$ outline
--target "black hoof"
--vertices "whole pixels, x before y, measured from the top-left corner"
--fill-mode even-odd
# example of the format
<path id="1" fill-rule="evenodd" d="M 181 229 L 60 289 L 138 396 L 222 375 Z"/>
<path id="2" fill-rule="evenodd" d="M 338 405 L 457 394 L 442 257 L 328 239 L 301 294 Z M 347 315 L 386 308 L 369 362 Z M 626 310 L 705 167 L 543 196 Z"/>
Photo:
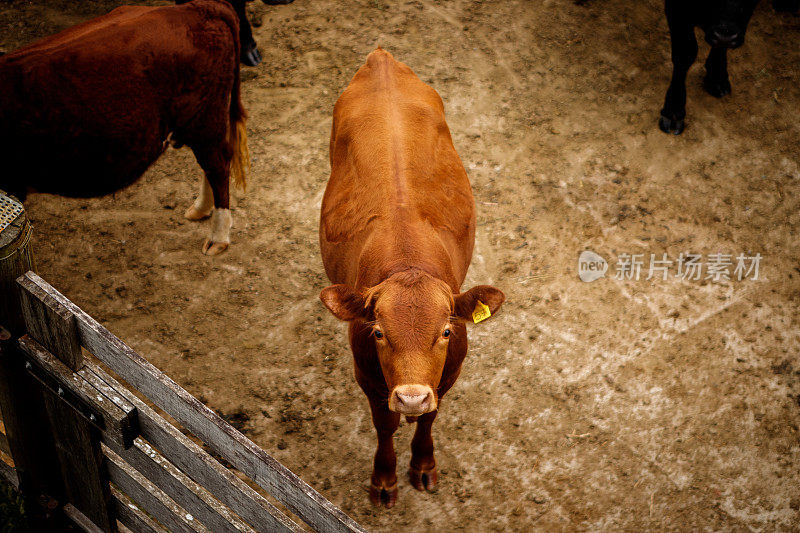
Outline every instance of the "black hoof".
<path id="1" fill-rule="evenodd" d="M 253 46 L 247 48 L 243 47 L 241 53 L 241 61 L 244 65 L 252 67 L 256 66 L 260 63 L 262 59 L 260 54 L 255 44 L 251 45 Z"/>
<path id="2" fill-rule="evenodd" d="M 669 134 L 680 135 L 683 131 L 685 127 L 685 123 L 684 119 L 671 119 L 663 115 L 659 119 L 659 126 L 662 131 Z"/>
<path id="3" fill-rule="evenodd" d="M 708 76 L 704 77 L 704 87 L 706 91 L 714 97 L 721 98 L 727 95 L 731 94 L 731 85 L 728 79 L 714 79 Z"/>

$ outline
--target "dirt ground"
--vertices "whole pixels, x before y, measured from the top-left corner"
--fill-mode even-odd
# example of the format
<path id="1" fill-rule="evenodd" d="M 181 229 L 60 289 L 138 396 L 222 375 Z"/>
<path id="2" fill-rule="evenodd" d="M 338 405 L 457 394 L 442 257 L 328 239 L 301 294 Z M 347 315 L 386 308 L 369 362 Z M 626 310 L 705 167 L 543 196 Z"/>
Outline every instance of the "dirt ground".
<path id="1" fill-rule="evenodd" d="M 580 7 L 567 0 L 480 2 L 461 0 L 297 0 L 290 6 L 249 5 L 264 63 L 243 73 L 252 165 L 251 190 L 235 200 L 231 249 L 212 259 L 199 253 L 208 226 L 181 218 L 195 192 L 200 171 L 188 150 L 171 150 L 135 185 L 110 197 L 84 201 L 32 194 L 26 206 L 35 224 L 35 250 L 40 274 L 371 531 L 625 530 L 800 530 L 800 122 L 800 17 L 774 14 L 767 1 L 756 9 L 744 47 L 729 54 L 733 95 L 717 101 L 701 88 L 705 43 L 688 80 L 688 127 L 680 138 L 660 133 L 656 123 L 671 70 L 667 27 L 660 1 L 596 0 Z M 401 495 L 394 510 L 371 508 L 366 490 L 375 443 L 367 402 L 354 381 L 345 328 L 322 307 L 317 294 L 327 284 L 317 246 L 318 212 L 329 171 L 328 144 L 333 103 L 376 44 L 386 48 L 442 94 L 455 145 L 473 183 L 478 215 L 475 254 L 465 287 L 489 282 L 505 290 L 508 300 L 495 319 L 470 329 L 471 347 L 460 380 L 445 399 L 434 429 L 441 483 L 436 494 L 416 493 L 405 478 L 412 430 L 405 422 L 396 435 Z M 762 255 L 759 278 L 725 282 L 613 278 L 620 253 L 666 254 L 675 261 L 682 252 Z M 13 1 L 0 2 L 0 48 L 7 51 L 109 9 L 115 2 Z M 577 256 L 589 248 L 612 263 L 606 278 L 588 284 L 578 280 Z"/>

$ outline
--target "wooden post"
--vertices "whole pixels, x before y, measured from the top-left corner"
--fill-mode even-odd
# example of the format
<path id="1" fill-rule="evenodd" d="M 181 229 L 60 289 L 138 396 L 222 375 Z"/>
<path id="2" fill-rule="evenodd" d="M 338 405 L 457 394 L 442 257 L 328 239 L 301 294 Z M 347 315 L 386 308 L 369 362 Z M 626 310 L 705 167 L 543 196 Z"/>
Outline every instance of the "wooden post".
<path id="1" fill-rule="evenodd" d="M 43 391 L 25 369 L 23 359 L 16 346 L 16 339 L 26 332 L 15 278 L 34 267 L 30 246 L 31 226 L 19 202 L 0 191 L 0 328 L 4 327 L 6 331 L 0 333 L 0 405 L 11 454 L 19 480 L 19 488 L 25 501 L 26 515 L 31 531 L 54 530 L 54 516 L 51 501 L 61 499 L 63 489 L 55 447 L 52 440 L 44 403 Z"/>
<path id="2" fill-rule="evenodd" d="M 30 249 L 31 227 L 21 204 L 13 197 L 8 196 L 0 189 L 0 323 L 16 338 L 24 334 L 24 322 L 15 281 L 19 276 L 30 270 L 34 270 L 34 263 L 32 253 Z"/>
<path id="3" fill-rule="evenodd" d="M 45 397 L 45 404 L 61 469 L 62 478 L 65 488 L 66 501 L 74 506 L 103 531 L 116 532 L 116 523 L 112 509 L 110 487 L 100 445 L 100 432 L 58 396 L 65 394 L 62 389 L 57 393 L 48 393 Z M 26 328 L 30 335 L 55 357 L 75 371 L 83 367 L 83 357 L 75 318 L 67 308 L 31 282 L 24 275 L 18 279 Z"/>

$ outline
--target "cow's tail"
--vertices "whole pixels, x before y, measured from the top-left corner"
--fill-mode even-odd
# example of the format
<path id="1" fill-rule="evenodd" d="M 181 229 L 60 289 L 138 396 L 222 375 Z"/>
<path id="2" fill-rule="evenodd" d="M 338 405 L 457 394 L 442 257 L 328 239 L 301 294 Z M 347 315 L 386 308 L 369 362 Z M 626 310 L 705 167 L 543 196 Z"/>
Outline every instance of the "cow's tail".
<path id="1" fill-rule="evenodd" d="M 233 150 L 230 173 L 232 183 L 242 190 L 246 190 L 246 175 L 250 167 L 249 151 L 247 143 L 246 122 L 247 115 L 241 101 L 240 84 L 239 52 L 237 48 L 234 82 L 231 93 L 230 104 L 230 119 L 228 131 L 228 140 Z"/>
<path id="2" fill-rule="evenodd" d="M 246 191 L 246 175 L 249 170 L 250 164 L 249 151 L 247 143 L 246 123 L 247 115 L 241 100 L 240 59 L 241 48 L 238 17 L 230 4 L 223 3 L 227 9 L 226 21 L 231 31 L 234 43 L 234 78 L 230 98 L 228 141 L 233 151 L 230 169 L 230 181 L 242 191 Z"/>

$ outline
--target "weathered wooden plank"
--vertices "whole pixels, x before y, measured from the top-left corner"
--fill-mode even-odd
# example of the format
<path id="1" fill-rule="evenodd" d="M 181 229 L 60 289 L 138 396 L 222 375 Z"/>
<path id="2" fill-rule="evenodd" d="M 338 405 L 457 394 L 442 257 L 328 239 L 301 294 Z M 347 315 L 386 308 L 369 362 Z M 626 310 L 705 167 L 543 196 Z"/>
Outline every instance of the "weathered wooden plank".
<path id="1" fill-rule="evenodd" d="M 214 498 L 204 489 L 179 470 L 144 440 L 137 438 L 132 447 L 126 450 L 111 442 L 107 443 L 118 455 L 160 489 L 179 505 L 212 531 L 216 532 L 237 531 L 253 532 L 254 530 L 239 519 L 236 515 Z"/>
<path id="2" fill-rule="evenodd" d="M 77 370 L 81 367 L 83 360 L 78 332 L 75 322 L 75 317 L 68 308 L 55 298 L 42 286 L 33 282 L 25 276 L 20 276 L 18 283 L 21 289 L 20 297 L 25 324 L 28 334 L 38 341 L 44 348 L 54 355 L 72 370 Z"/>
<path id="3" fill-rule="evenodd" d="M 16 469 L 12 466 L 1 459 L 0 460 L 0 476 L 15 489 L 19 489 L 19 480 Z"/>
<path id="4" fill-rule="evenodd" d="M 134 533 L 168 533 L 162 527 L 153 520 L 127 497 L 126 495 L 116 488 L 111 487 L 112 501 L 119 521 L 124 526 Z"/>
<path id="5" fill-rule="evenodd" d="M 32 232 L 26 213 L 22 210 L 10 224 L 0 223 L 0 281 L 0 325 L 4 326 L 16 337 L 25 333 L 25 327 L 15 280 L 27 271 L 34 269 L 34 260 L 30 244 Z M 11 210 L 19 211 L 21 205 L 15 198 L 11 197 L 0 191 L 0 213 L 9 216 Z M 0 218 L 5 219 L 5 215 Z"/>
<path id="6" fill-rule="evenodd" d="M 54 394 L 47 394 L 45 398 L 45 405 L 59 461 L 61 475 L 65 488 L 65 502 L 71 503 L 80 510 L 93 522 L 106 531 L 115 531 L 115 523 L 109 506 L 110 496 L 108 481 L 99 449 L 100 442 L 99 431 Z"/>
<path id="7" fill-rule="evenodd" d="M 11 457 L 11 453 L 7 437 L 4 433 L 0 433 L 0 451 L 1 451 L 5 454 Z"/>
<path id="8" fill-rule="evenodd" d="M 34 273 L 30 272 L 24 276 L 27 285 L 33 284 L 68 308 L 75 315 L 83 346 L 156 404 L 204 441 L 217 453 L 256 482 L 300 518 L 319 531 L 365 531 L 358 524 L 307 484 L 169 378 Z"/>
<path id="9" fill-rule="evenodd" d="M 3 412 L 5 429 L 19 482 L 19 488 L 29 512 L 25 515 L 29 528 L 33 531 L 52 529 L 53 515 L 38 505 L 41 493 L 60 500 L 64 493 L 56 448 L 50 433 L 50 428 L 45 406 L 44 390 L 24 369 L 24 358 L 15 341 L 0 341 L 0 408 Z"/>
<path id="10" fill-rule="evenodd" d="M 298 532 L 303 530 L 263 497 L 255 491 L 152 409 L 101 369 L 92 363 L 86 362 L 88 367 L 116 390 L 121 392 L 138 410 L 141 436 L 157 448 L 165 457 L 246 521 L 259 533 L 277 532 Z"/>
<path id="11" fill-rule="evenodd" d="M 63 400 L 65 388 L 80 389 L 73 386 L 72 378 L 75 374 L 70 369 L 77 369 L 82 360 L 76 321 L 70 310 L 40 287 L 23 276 L 18 281 L 23 294 L 21 300 L 27 328 L 39 335 L 44 349 L 26 335 L 18 343 L 21 349 L 30 356 L 30 360 L 54 368 L 59 359 L 62 382 L 51 394 L 46 394 L 44 401 L 57 454 L 66 497 L 63 503 L 71 503 L 99 527 L 107 531 L 115 531 L 117 521 L 112 518 L 109 503 L 110 496 L 109 487 L 101 462 L 102 458 L 99 452 L 99 430 Z"/>
<path id="12" fill-rule="evenodd" d="M 122 431 L 122 444 L 126 449 L 132 446 L 134 439 L 139 435 L 138 412 L 135 406 L 125 398 L 123 393 L 117 390 L 91 370 L 96 366 L 93 364 L 85 364 L 78 372 L 79 375 L 98 391 L 102 395 L 103 399 L 108 401 L 122 411 L 126 416 L 126 422 L 120 424 Z M 115 442 L 120 441 L 114 437 Z M 117 386 L 122 387 L 122 385 L 117 384 Z"/>
<path id="13" fill-rule="evenodd" d="M 74 524 L 86 533 L 104 533 L 103 530 L 98 527 L 82 513 L 70 503 L 63 506 L 62 510 L 65 516 Z"/>
<path id="14" fill-rule="evenodd" d="M 118 519 L 117 524 L 119 533 L 136 533 L 130 529 L 126 526 Z"/>
<path id="15" fill-rule="evenodd" d="M 145 511 L 152 516 L 171 531 L 183 533 L 204 532 L 209 531 L 194 520 L 194 517 L 179 506 L 147 479 L 129 465 L 113 451 L 105 445 L 101 445 L 102 451 L 107 459 L 108 470 L 111 481 L 138 504 Z"/>
<path id="16" fill-rule="evenodd" d="M 100 527 L 107 531 L 114 531 L 114 524 L 108 504 L 110 495 L 108 483 L 99 452 L 99 431 L 87 421 L 78 415 L 56 395 L 47 395 L 44 400 L 50 424 L 52 437 L 58 455 L 61 475 L 65 488 L 65 501 L 73 504 Z"/>
<path id="17" fill-rule="evenodd" d="M 119 405 L 85 378 L 85 373 L 75 372 L 61 362 L 36 341 L 27 335 L 19 339 L 18 343 L 23 352 L 28 355 L 28 371 L 47 388 L 59 397 L 89 422 L 124 447 L 130 447 L 138 431 L 138 418 L 135 407 L 127 401 L 127 405 Z"/>
<path id="18" fill-rule="evenodd" d="M 46 530 L 52 527 L 52 514 L 42 510 L 38 504 L 39 496 L 44 493 L 59 499 L 63 493 L 63 485 L 59 475 L 56 451 L 47 426 L 43 393 L 33 379 L 24 370 L 22 359 L 13 340 L 25 333 L 25 327 L 16 280 L 20 275 L 34 268 L 34 260 L 30 244 L 32 229 L 23 209 L 10 224 L 0 223 L 0 238 L 0 406 L 2 410 L 11 453 L 17 472 L 19 487 L 27 507 L 26 520 L 31 531 Z M 0 191 L 0 211 L 11 217 L 10 211 L 19 212 L 22 205 L 15 199 Z"/>

